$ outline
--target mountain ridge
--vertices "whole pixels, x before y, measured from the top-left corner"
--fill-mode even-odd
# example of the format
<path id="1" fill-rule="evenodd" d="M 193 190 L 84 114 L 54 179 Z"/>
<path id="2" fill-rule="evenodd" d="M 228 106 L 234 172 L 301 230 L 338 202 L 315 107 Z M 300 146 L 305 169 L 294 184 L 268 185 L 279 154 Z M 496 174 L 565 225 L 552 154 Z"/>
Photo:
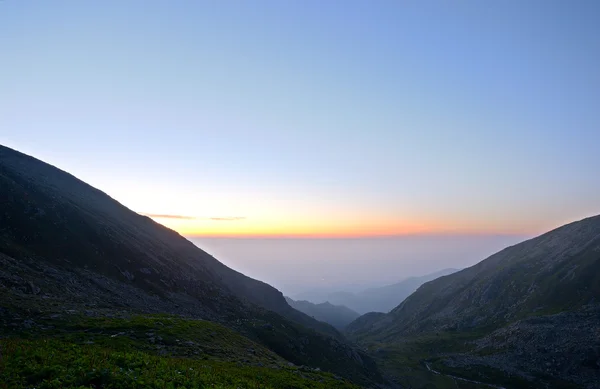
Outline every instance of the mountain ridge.
<path id="1" fill-rule="evenodd" d="M 339 330 L 343 330 L 346 326 L 360 316 L 358 313 L 342 305 L 335 305 L 328 302 L 317 304 L 315 304 L 305 300 L 294 300 L 286 296 L 286 300 L 290 306 L 316 319 L 330 324 Z"/>
<path id="2" fill-rule="evenodd" d="M 472 374 L 474 366 L 482 366 L 503 374 L 502 380 L 519 377 L 529 382 L 537 380 L 551 386 L 572 383 L 595 389 L 600 383 L 600 216 L 592 216 L 557 228 L 537 237 L 504 249 L 473 266 L 425 283 L 388 314 L 362 316 L 346 328 L 346 334 L 367 348 L 375 346 L 398 357 L 402 352 L 399 345 L 409 343 L 418 350 L 424 347 L 430 352 L 429 360 L 435 359 L 436 369 L 461 374 Z"/>
<path id="3" fill-rule="evenodd" d="M 66 172 L 14 150 L 0 145 L 0 216 L 3 221 L 0 229 L 0 303 L 4 306 L 16 306 L 10 301 L 30 304 L 33 310 L 45 309 L 44 301 L 80 311 L 104 308 L 184 315 L 222 323 L 265 345 L 293 363 L 314 365 L 365 382 L 372 378 L 379 380 L 379 373 L 369 357 L 349 345 L 341 334 L 330 325 L 318 321 L 290 307 L 281 292 L 267 284 L 250 278 L 227 267 L 174 231 L 130 210 L 107 195 Z M 345 367 L 335 359 L 347 362 Z"/>
<path id="4" fill-rule="evenodd" d="M 377 287 L 372 287 L 355 293 L 344 291 L 330 293 L 322 298 L 335 305 L 345 306 L 361 314 L 365 314 L 369 312 L 380 312 L 387 313 L 399 304 L 422 284 L 436 278 L 456 272 L 459 269 L 447 268 L 421 276 L 414 276 L 408 277 L 396 283 Z M 309 298 L 301 298 L 303 300 L 307 300 L 314 304 L 316 303 Z M 296 297 L 296 301 L 300 299 Z"/>

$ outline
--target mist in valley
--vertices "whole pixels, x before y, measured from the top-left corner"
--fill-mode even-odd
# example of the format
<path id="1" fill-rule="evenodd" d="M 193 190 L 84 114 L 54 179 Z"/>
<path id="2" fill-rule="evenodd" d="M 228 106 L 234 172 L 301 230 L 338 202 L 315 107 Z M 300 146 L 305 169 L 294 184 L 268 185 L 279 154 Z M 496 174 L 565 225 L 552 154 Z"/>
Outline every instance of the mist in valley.
<path id="1" fill-rule="evenodd" d="M 357 293 L 369 288 L 374 288 L 396 283 L 410 277 L 422 276 L 449 268 L 459 269 L 471 266 L 503 248 L 520 242 L 530 237 L 521 235 L 420 235 L 413 236 L 354 238 L 349 239 L 339 238 L 208 238 L 190 237 L 192 242 L 228 266 L 251 277 L 268 283 L 292 298 L 307 300 L 317 303 L 324 302 L 332 293 L 341 292 Z"/>

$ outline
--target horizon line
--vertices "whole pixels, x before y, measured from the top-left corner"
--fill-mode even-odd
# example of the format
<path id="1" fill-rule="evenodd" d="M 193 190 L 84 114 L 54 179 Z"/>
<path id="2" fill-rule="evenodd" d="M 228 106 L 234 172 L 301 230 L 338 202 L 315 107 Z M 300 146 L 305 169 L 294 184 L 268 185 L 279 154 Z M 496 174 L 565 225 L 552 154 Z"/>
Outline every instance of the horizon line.
<path id="1" fill-rule="evenodd" d="M 210 239 L 306 239 L 378 239 L 395 238 L 418 237 L 448 237 L 471 236 L 486 236 L 527 237 L 532 237 L 537 236 L 543 233 L 537 232 L 510 232 L 506 231 L 496 232 L 487 231 L 483 232 L 473 231 L 452 231 L 448 232 L 426 232 L 381 234 L 289 234 L 211 234 L 189 233 L 181 233 L 181 235 L 187 238 Z"/>

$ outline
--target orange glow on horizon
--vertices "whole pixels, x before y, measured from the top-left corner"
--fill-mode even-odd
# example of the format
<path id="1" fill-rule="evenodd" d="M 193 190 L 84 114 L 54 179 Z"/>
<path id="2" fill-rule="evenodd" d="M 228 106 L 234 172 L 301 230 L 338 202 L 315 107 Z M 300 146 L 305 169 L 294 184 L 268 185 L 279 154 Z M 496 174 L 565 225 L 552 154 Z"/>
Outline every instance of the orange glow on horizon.
<path id="1" fill-rule="evenodd" d="M 446 230 L 437 230 L 402 232 L 358 232 L 354 233 L 336 232 L 325 232 L 321 233 L 307 232 L 285 232 L 263 233 L 218 233 L 187 231 L 176 231 L 185 237 L 196 238 L 278 238 L 284 239 L 288 238 L 299 239 L 348 239 L 371 238 L 387 238 L 407 236 L 424 236 L 428 235 L 437 236 L 451 236 L 468 235 L 472 236 L 501 235 L 506 235 L 537 236 L 543 232 L 520 231 L 522 230 L 508 231 L 482 230 L 466 230 L 448 229 Z"/>
<path id="2" fill-rule="evenodd" d="M 524 229 L 498 229 L 491 226 L 477 225 L 466 223 L 418 222 L 414 221 L 402 223 L 394 220 L 340 221 L 319 222 L 304 220 L 289 221 L 285 222 L 241 220 L 229 221 L 195 220 L 152 217 L 155 221 L 188 237 L 221 238 L 349 238 L 385 237 L 419 235 L 531 235 L 536 234 Z"/>

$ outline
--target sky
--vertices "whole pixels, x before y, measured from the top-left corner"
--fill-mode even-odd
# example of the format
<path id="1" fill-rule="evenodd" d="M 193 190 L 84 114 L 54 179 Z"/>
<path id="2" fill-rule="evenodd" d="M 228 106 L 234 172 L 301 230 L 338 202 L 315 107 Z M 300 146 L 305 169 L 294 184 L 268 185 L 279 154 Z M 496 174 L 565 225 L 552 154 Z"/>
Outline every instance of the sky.
<path id="1" fill-rule="evenodd" d="M 481 236 L 530 235 L 600 212 L 600 23 L 600 1 L 515 1 L 195 1 L 52 1 L 2 0 L 0 6 L 0 142 L 66 170 L 128 206 L 190 237 L 359 237 L 438 234 Z"/>

